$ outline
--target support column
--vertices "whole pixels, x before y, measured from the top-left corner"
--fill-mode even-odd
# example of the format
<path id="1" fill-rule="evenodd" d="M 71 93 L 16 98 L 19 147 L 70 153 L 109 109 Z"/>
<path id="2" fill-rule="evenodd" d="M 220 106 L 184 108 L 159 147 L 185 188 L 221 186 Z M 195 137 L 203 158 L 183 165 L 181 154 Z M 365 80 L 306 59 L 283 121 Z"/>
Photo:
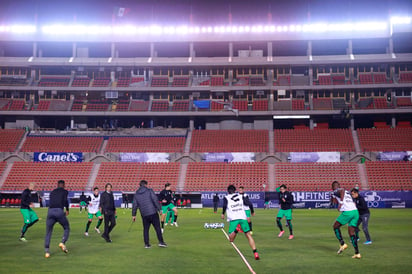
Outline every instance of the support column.
<path id="1" fill-rule="evenodd" d="M 113 41 L 111 44 L 111 58 L 115 58 L 116 57 L 116 53 L 115 55 L 116 52 L 116 49 L 115 44 Z"/>
<path id="2" fill-rule="evenodd" d="M 233 42 L 229 42 L 229 46 L 228 44 L 229 48 L 229 60 L 230 58 L 230 61 L 233 56 Z"/>
<path id="3" fill-rule="evenodd" d="M 150 56 L 151 58 L 155 57 L 155 47 L 154 43 L 150 43 Z"/>
<path id="4" fill-rule="evenodd" d="M 192 119 L 190 119 L 189 124 L 189 130 L 193 131 L 194 129 L 194 120 Z"/>
<path id="5" fill-rule="evenodd" d="M 396 128 L 396 119 L 397 118 L 393 117 L 391 119 L 391 124 L 392 128 Z"/>
<path id="6" fill-rule="evenodd" d="M 38 46 L 37 42 L 33 42 L 33 50 L 32 55 L 33 57 L 37 57 L 37 54 Z"/>
<path id="7" fill-rule="evenodd" d="M 391 38 L 389 38 L 388 51 L 389 54 L 393 54 L 394 53 L 393 44 L 393 39 Z"/>
<path id="8" fill-rule="evenodd" d="M 353 43 L 351 39 L 349 40 L 348 41 L 347 55 L 352 55 L 353 53 Z"/>
<path id="9" fill-rule="evenodd" d="M 75 57 L 73 58 L 77 57 L 77 43 L 73 42 L 75 43 L 72 43 L 72 57 Z"/>
<path id="10" fill-rule="evenodd" d="M 309 120 L 310 124 L 309 125 L 311 130 L 315 129 L 314 128 L 314 123 L 313 119 L 311 119 Z"/>
<path id="11" fill-rule="evenodd" d="M 350 121 L 350 128 L 351 130 L 355 130 L 355 127 L 354 118 L 351 118 Z"/>
<path id="12" fill-rule="evenodd" d="M 194 44 L 192 41 L 189 45 L 189 49 L 190 53 L 189 51 L 189 56 L 192 58 L 194 58 L 196 54 L 194 48 Z"/>
<path id="13" fill-rule="evenodd" d="M 74 119 L 75 118 L 71 117 L 70 124 L 70 128 L 73 129 L 74 127 Z"/>
<path id="14" fill-rule="evenodd" d="M 308 41 L 307 48 L 307 56 L 312 56 L 312 41 Z"/>
<path id="15" fill-rule="evenodd" d="M 273 46 L 272 42 L 267 42 L 267 56 L 269 57 L 273 57 Z"/>

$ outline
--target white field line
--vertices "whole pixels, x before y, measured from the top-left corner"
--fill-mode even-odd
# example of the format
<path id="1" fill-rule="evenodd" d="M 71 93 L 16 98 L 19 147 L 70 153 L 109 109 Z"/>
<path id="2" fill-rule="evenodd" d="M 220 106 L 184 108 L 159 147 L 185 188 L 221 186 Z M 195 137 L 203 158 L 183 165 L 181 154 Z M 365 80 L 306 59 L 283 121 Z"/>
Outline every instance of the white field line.
<path id="1" fill-rule="evenodd" d="M 237 247 L 233 242 L 230 242 L 234 248 L 240 256 L 252 274 L 256 274 L 256 273 L 252 268 L 246 259 Z M 229 240 L 229 237 L 225 230 L 223 228 L 221 229 L 222 231 L 225 235 L 228 240 Z"/>

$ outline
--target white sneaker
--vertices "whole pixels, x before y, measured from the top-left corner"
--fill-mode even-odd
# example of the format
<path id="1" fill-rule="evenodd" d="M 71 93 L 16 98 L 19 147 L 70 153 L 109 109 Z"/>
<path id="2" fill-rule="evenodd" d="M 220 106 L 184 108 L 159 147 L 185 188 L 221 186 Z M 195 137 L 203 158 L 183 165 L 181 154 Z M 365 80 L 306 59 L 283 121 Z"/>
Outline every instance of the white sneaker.
<path id="1" fill-rule="evenodd" d="M 162 227 L 161 229 L 161 233 L 163 234 L 164 233 L 164 229 Z"/>
<path id="2" fill-rule="evenodd" d="M 167 224 L 169 223 L 165 223 L 165 226 L 169 225 Z M 172 223 L 172 225 L 173 225 L 173 224 Z"/>
<path id="3" fill-rule="evenodd" d="M 100 234 L 100 230 L 96 227 L 95 226 L 95 231 L 99 234 Z"/>
<path id="4" fill-rule="evenodd" d="M 89 236 L 88 232 L 85 232 L 84 234 L 87 238 Z"/>
<path id="5" fill-rule="evenodd" d="M 177 222 L 172 223 L 177 227 L 178 227 L 178 226 Z"/>

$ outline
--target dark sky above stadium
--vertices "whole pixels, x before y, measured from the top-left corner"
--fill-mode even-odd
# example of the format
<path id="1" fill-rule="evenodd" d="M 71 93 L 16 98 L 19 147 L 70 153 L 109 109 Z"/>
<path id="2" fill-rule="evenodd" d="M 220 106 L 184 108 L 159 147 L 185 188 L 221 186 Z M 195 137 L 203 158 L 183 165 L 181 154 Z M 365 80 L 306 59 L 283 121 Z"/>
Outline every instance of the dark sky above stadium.
<path id="1" fill-rule="evenodd" d="M 277 1 L 261 0 L 248 1 L 240 0 L 236 1 L 230 0 L 207 0 L 203 1 L 193 0 L 100 0 L 73 0 L 69 1 L 57 0 L 0 0 L 0 24 L 11 23 L 33 23 L 36 13 L 39 23 L 73 22 L 75 18 L 80 23 L 111 23 L 114 7 L 123 7 L 130 10 L 124 17 L 116 19 L 126 23 L 145 24 L 169 24 L 173 25 L 182 24 L 213 25 L 229 23 L 230 13 L 233 24 L 267 24 L 270 18 L 272 23 L 305 23 L 309 20 L 313 22 L 324 21 L 352 21 L 387 19 L 392 14 L 412 15 L 412 0 L 406 0 L 324 0 L 299 0 Z"/>

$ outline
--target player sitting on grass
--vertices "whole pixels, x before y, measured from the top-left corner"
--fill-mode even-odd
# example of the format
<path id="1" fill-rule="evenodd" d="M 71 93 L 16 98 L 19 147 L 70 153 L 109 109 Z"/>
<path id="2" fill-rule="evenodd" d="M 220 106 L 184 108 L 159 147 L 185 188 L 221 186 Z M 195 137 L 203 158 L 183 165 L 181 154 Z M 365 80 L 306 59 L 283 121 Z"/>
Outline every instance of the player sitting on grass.
<path id="1" fill-rule="evenodd" d="M 336 236 L 340 243 L 340 247 L 336 254 L 341 254 L 348 246 L 343 240 L 341 232 L 340 227 L 348 223 L 348 230 L 352 244 L 355 250 L 355 255 L 351 257 L 357 260 L 361 258 L 358 247 L 357 239 L 355 234 L 355 230 L 357 226 L 359 217 L 359 213 L 350 193 L 343 188 L 340 188 L 339 182 L 335 181 L 332 184 L 332 194 L 333 200 L 339 202 L 338 209 L 341 213 L 334 223 L 333 228 Z"/>
<path id="2" fill-rule="evenodd" d="M 282 184 L 279 189 L 279 199 L 280 207 L 276 220 L 277 226 L 279 227 L 280 231 L 280 232 L 277 237 L 281 237 L 284 233 L 283 227 L 282 226 L 281 219 L 285 216 L 287 224 L 290 234 L 288 239 L 290 240 L 294 238 L 291 221 L 292 219 L 292 212 L 293 198 L 292 194 L 288 191 L 285 189 L 287 189 L 286 185 Z"/>
<path id="3" fill-rule="evenodd" d="M 88 231 L 93 219 L 94 214 L 98 219 L 98 222 L 95 228 L 95 231 L 99 234 L 101 233 L 100 232 L 99 228 L 103 220 L 102 214 L 101 213 L 99 209 L 100 199 L 100 195 L 98 186 L 93 189 L 93 195 L 89 196 L 90 201 L 88 209 L 88 221 L 86 225 L 86 229 L 84 234 L 85 236 L 89 236 Z"/>
<path id="4" fill-rule="evenodd" d="M 240 225 L 245 234 L 245 235 L 249 242 L 249 244 L 253 251 L 255 259 L 260 260 L 253 237 L 250 233 L 250 229 L 244 208 L 244 206 L 250 206 L 251 204 L 247 197 L 243 198 L 241 194 L 235 193 L 236 189 L 234 185 L 229 185 L 227 190 L 229 194 L 224 197 L 223 202 L 223 209 L 221 217 L 223 220 L 225 217 L 225 212 L 227 215 L 227 220 L 230 224 L 229 225 L 229 239 L 232 243 L 236 237 L 237 233 L 236 229 L 238 225 Z M 253 205 L 251 208 L 253 215 Z"/>

